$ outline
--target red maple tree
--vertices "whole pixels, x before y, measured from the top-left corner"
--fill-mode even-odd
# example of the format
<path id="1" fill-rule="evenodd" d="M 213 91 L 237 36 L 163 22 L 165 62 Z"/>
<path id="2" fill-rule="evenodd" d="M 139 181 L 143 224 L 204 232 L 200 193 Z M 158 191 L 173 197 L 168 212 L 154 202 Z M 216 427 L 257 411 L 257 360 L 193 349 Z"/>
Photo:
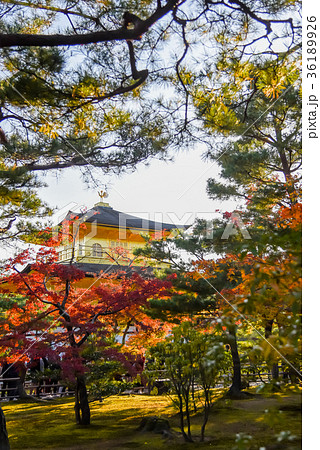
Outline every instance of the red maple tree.
<path id="1" fill-rule="evenodd" d="M 7 301 L 6 311 L 0 321 L 0 353 L 5 360 L 13 364 L 35 358 L 46 357 L 53 361 L 58 361 L 65 376 L 75 380 L 75 407 L 76 423 L 83 425 L 90 424 L 90 412 L 86 386 L 86 365 L 82 353 L 89 339 L 108 336 L 114 333 L 114 323 L 134 323 L 135 318 L 140 327 L 143 322 L 141 307 L 147 303 L 148 299 L 164 296 L 171 285 L 170 282 L 142 276 L 136 273 L 129 274 L 118 272 L 111 274 L 103 274 L 93 280 L 90 288 L 80 288 L 76 285 L 86 275 L 73 264 L 64 265 L 57 263 L 57 255 L 53 248 L 42 248 L 37 251 L 25 251 L 8 262 L 5 273 L 0 284 L 0 291 L 3 301 Z M 151 326 L 149 321 L 146 326 Z M 23 271 L 18 267 L 24 267 Z"/>

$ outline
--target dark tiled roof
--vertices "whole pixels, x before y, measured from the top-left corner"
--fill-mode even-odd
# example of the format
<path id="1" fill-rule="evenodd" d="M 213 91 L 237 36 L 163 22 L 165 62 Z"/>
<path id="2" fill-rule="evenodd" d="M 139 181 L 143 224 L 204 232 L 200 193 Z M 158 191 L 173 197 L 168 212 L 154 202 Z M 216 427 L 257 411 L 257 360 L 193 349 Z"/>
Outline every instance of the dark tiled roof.
<path id="1" fill-rule="evenodd" d="M 85 273 L 87 277 L 93 277 L 101 274 L 101 272 L 106 273 L 104 274 L 119 272 L 124 272 L 129 275 L 133 273 L 136 273 L 148 275 L 152 275 L 153 271 L 153 267 L 135 266 L 127 266 L 107 264 L 82 263 L 79 262 L 75 262 L 71 265 L 77 269 L 81 270 Z M 20 273 L 29 273 L 32 269 L 32 264 L 27 264 Z M 67 261 L 65 264 L 68 265 Z M 64 264 L 63 262 L 59 264 Z"/>
<path id="2" fill-rule="evenodd" d="M 134 216 L 115 210 L 111 207 L 105 206 L 95 206 L 84 213 L 78 214 L 69 211 L 66 217 L 67 220 L 72 217 L 76 216 L 88 223 L 96 222 L 98 224 L 107 225 L 118 228 L 131 228 L 154 231 L 178 229 L 185 229 L 189 227 L 189 225 L 180 225 L 157 222 L 150 220 L 144 219 Z"/>
<path id="3" fill-rule="evenodd" d="M 84 272 L 85 272 L 86 276 L 90 276 L 92 273 L 92 276 L 99 275 L 103 272 L 105 274 L 117 272 L 124 272 L 127 274 L 137 273 L 142 274 L 146 274 L 150 275 L 153 273 L 153 269 L 151 267 L 137 266 L 125 266 L 119 265 L 103 264 L 85 263 L 81 263 L 77 262 L 73 264 L 76 267 Z"/>

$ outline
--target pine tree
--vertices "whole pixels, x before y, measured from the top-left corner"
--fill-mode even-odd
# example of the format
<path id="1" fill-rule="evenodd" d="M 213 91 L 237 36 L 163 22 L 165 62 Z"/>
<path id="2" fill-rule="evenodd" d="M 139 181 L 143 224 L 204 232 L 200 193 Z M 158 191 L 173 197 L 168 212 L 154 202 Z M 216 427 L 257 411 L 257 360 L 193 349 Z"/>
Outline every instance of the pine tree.
<path id="1" fill-rule="evenodd" d="M 3 73 L 0 96 L 0 110 L 2 159 L 6 171 L 19 178 L 21 170 L 34 176 L 46 170 L 80 167 L 89 181 L 94 183 L 93 168 L 98 167 L 109 173 L 133 170 L 139 162 L 147 162 L 152 157 L 167 157 L 168 150 L 185 147 L 199 137 L 201 126 L 195 119 L 192 103 L 194 83 L 217 75 L 211 71 L 216 61 L 218 74 L 227 52 L 239 61 L 239 65 L 246 65 L 249 56 L 255 53 L 254 45 L 259 44 L 269 62 L 280 55 L 278 44 L 280 37 L 286 45 L 286 56 L 299 47 L 299 2 L 255 0 L 248 5 L 240 0 L 229 2 L 205 2 L 168 0 L 129 2 L 94 2 L 82 0 L 76 4 L 66 1 L 39 3 L 8 0 L 3 2 L 0 26 L 0 43 Z M 207 50 L 216 42 L 216 51 Z"/>

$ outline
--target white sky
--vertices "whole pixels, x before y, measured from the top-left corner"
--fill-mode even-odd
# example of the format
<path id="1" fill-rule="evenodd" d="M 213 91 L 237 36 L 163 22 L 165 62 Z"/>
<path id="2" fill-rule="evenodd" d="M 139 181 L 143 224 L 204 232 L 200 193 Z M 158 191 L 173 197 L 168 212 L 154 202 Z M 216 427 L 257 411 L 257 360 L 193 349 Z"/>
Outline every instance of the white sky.
<path id="1" fill-rule="evenodd" d="M 106 200 L 114 209 L 153 220 L 183 224 L 194 222 L 195 217 L 212 218 L 217 208 L 233 212 L 237 204 L 231 201 L 222 203 L 210 200 L 206 193 L 206 186 L 207 178 L 218 176 L 218 165 L 214 162 L 204 162 L 201 157 L 204 149 L 198 148 L 177 154 L 174 162 L 152 161 L 149 166 L 139 165 L 136 172 L 120 176 L 103 174 L 99 169 L 90 170 L 99 186 L 103 189 L 108 186 L 108 196 Z M 54 218 L 59 217 L 70 209 L 76 210 L 85 205 L 89 210 L 99 199 L 97 186 L 88 187 L 81 178 L 80 172 L 74 168 L 62 171 L 58 176 L 55 172 L 46 176 L 47 188 L 42 188 L 39 192 L 40 196 L 52 207 L 59 208 Z"/>

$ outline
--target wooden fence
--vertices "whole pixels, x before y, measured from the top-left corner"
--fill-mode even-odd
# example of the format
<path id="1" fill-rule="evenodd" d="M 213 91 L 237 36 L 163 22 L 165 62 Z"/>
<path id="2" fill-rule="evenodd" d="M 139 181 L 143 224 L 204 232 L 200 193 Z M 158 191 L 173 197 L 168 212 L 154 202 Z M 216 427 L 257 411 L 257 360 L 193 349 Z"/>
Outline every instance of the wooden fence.
<path id="1" fill-rule="evenodd" d="M 69 390 L 65 385 L 58 383 L 52 383 L 43 381 L 38 383 L 35 383 L 31 381 L 25 381 L 23 385 L 24 390 L 27 394 L 35 396 L 39 398 L 50 398 L 66 396 L 74 394 L 74 391 Z M 21 380 L 19 377 L 15 378 L 6 378 L 0 376 L 0 401 L 11 400 L 19 398 L 19 390 L 18 385 L 21 384 Z"/>
<path id="2" fill-rule="evenodd" d="M 74 391 L 71 390 L 63 384 L 57 382 L 53 383 L 49 380 L 43 380 L 37 383 L 28 380 L 23 383 L 23 389 L 28 394 L 40 398 L 53 398 L 74 395 Z M 272 373 L 265 370 L 244 365 L 242 369 L 242 379 L 248 385 L 245 387 L 260 385 L 264 383 L 268 383 L 272 378 Z M 169 380 L 166 377 L 165 370 L 160 370 L 156 379 L 147 383 L 148 384 L 134 387 L 122 393 L 126 394 L 150 394 L 153 387 L 157 387 L 159 393 L 166 392 Z M 6 401 L 20 398 L 19 391 L 19 384 L 22 384 L 20 378 L 5 378 L 0 375 L 0 401 Z M 222 374 L 217 382 L 216 387 L 224 387 L 232 383 L 232 374 Z M 280 380 L 286 379 L 289 383 L 289 373 L 279 370 L 278 375 Z M 147 376 L 150 371 L 146 370 L 144 372 Z"/>

